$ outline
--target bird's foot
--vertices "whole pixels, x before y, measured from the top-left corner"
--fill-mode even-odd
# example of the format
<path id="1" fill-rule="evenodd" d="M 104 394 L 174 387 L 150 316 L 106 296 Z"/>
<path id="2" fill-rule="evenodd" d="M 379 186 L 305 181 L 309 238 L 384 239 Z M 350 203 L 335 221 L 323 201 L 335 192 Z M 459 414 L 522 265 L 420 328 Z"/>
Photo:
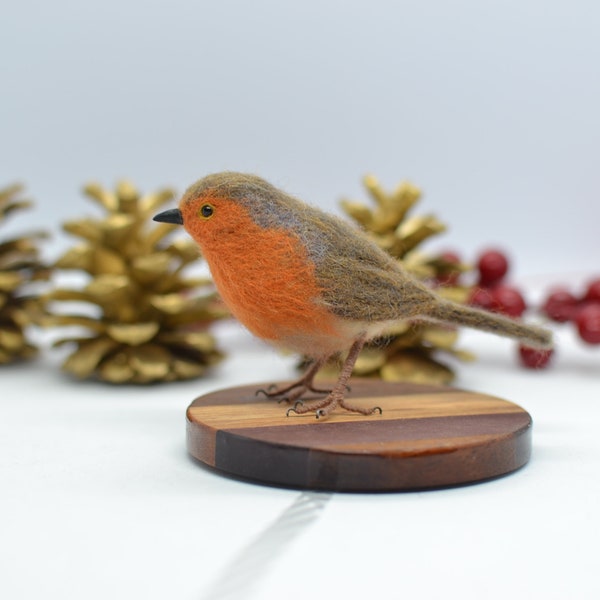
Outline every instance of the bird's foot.
<path id="1" fill-rule="evenodd" d="M 333 389 L 325 398 L 304 402 L 299 399 L 287 412 L 287 417 L 291 414 L 302 414 L 313 412 L 317 419 L 325 418 L 338 406 L 348 411 L 366 415 L 370 415 L 376 412 L 382 413 L 381 408 L 376 406 L 368 409 L 350 404 L 345 401 L 345 395 L 348 388 L 347 384 L 358 356 L 366 340 L 366 333 L 355 340 L 350 349 L 343 366 L 338 380 Z M 315 362 L 300 381 L 303 386 L 312 387 L 312 381 L 321 363 Z"/>
<path id="2" fill-rule="evenodd" d="M 370 415 L 376 413 L 382 414 L 382 409 L 378 406 L 367 408 L 360 407 L 346 402 L 343 394 L 337 393 L 335 389 L 324 399 L 308 401 L 297 400 L 293 406 L 287 410 L 286 415 L 296 414 L 300 415 L 314 412 L 316 418 L 321 419 L 325 418 L 338 406 L 348 411 L 366 415 Z"/>
<path id="3" fill-rule="evenodd" d="M 377 413 L 382 414 L 382 410 L 380 406 L 375 406 L 368 408 L 361 407 L 348 403 L 344 400 L 342 400 L 338 403 L 341 407 L 350 412 L 354 412 L 365 415 L 371 415 Z"/>
<path id="4" fill-rule="evenodd" d="M 337 401 L 330 399 L 330 394 L 326 398 L 322 399 L 307 401 L 299 400 L 295 402 L 293 407 L 289 408 L 286 413 L 288 417 L 293 414 L 301 415 L 313 412 L 317 419 L 326 417 L 337 405 Z"/>

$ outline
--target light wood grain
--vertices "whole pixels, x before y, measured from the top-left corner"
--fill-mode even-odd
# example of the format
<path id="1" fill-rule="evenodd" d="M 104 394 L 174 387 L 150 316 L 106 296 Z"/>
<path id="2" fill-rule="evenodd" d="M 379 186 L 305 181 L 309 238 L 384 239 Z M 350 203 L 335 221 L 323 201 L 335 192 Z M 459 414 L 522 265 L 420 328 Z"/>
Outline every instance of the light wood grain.
<path id="1" fill-rule="evenodd" d="M 373 398 L 362 398 L 349 400 L 360 407 L 380 406 L 383 414 L 363 415 L 341 411 L 335 412 L 322 422 L 334 423 L 368 421 L 380 421 L 404 419 L 427 418 L 446 416 L 460 416 L 480 414 L 496 414 L 522 411 L 515 405 L 503 400 L 481 394 L 465 394 L 465 391 L 429 396 L 417 395 L 401 396 L 397 395 Z M 213 406 L 191 406 L 188 411 L 188 418 L 193 421 L 198 421 L 215 428 L 232 430 L 237 428 L 300 425 L 313 426 L 316 419 L 314 414 L 296 415 L 286 416 L 287 406 L 271 400 L 244 404 L 233 404 Z"/>

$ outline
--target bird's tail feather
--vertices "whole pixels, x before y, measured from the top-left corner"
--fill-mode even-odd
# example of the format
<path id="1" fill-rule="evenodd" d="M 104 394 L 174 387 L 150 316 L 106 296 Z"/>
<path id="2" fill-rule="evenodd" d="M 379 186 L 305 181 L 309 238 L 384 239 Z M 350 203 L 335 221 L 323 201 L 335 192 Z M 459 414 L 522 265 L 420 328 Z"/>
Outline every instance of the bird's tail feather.
<path id="1" fill-rule="evenodd" d="M 517 339 L 530 346 L 543 349 L 552 347 L 552 333 L 548 330 L 541 327 L 526 324 L 518 320 L 482 310 L 445 301 L 434 303 L 427 314 L 426 318 L 446 323 L 465 326 L 493 333 L 498 335 Z"/>

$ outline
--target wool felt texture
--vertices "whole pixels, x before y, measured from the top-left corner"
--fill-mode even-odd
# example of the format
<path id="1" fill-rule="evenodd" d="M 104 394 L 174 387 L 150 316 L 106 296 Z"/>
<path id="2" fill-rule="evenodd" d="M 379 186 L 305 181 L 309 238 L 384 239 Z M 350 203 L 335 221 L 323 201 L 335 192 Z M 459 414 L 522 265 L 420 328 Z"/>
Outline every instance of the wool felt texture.
<path id="1" fill-rule="evenodd" d="M 212 272 L 216 285 L 232 312 L 258 336 L 285 345 L 285 337 L 311 337 L 319 333 L 344 338 L 343 329 L 364 332 L 377 329 L 374 325 L 405 319 L 421 318 L 468 326 L 519 339 L 537 346 L 547 347 L 552 342 L 548 331 L 497 315 L 445 301 L 402 269 L 400 264 L 378 247 L 361 232 L 342 220 L 307 204 L 283 192 L 257 176 L 230 172 L 210 175 L 193 184 L 185 193 L 180 204 L 184 226 L 200 246 Z M 311 342 L 300 350 L 314 356 L 324 354 Z M 210 204 L 215 212 L 208 218 L 201 216 L 201 207 Z M 345 339 L 338 351 L 349 347 Z"/>
<path id="2" fill-rule="evenodd" d="M 400 320 L 428 320 L 471 327 L 518 339 L 529 345 L 542 348 L 552 346 L 550 331 L 498 315 L 446 301 L 403 270 L 399 263 L 373 243 L 365 234 L 344 221 L 285 193 L 257 176 L 232 172 L 224 172 L 207 176 L 190 186 L 181 199 L 179 209 L 184 227 L 199 245 L 208 264 L 218 290 L 233 314 L 254 334 L 274 344 L 313 357 L 320 365 L 326 357 L 352 349 L 353 361 L 365 342 L 384 333 L 389 326 Z M 347 376 L 343 376 L 334 389 L 334 405 L 342 405 Z M 312 374 L 298 383 L 304 390 L 312 387 Z M 328 412 L 333 402 L 321 402 L 318 410 Z M 352 365 L 344 365 L 343 373 L 349 375 Z"/>

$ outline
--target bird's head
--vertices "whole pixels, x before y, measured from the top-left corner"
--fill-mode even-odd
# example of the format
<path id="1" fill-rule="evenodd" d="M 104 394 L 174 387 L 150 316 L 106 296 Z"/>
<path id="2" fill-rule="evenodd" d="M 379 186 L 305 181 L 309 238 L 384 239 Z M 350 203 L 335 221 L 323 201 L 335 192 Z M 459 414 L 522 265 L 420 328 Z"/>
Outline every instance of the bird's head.
<path id="1" fill-rule="evenodd" d="M 179 208 L 167 210 L 156 215 L 154 221 L 183 225 L 200 246 L 225 234 L 234 234 L 245 230 L 252 225 L 267 228 L 285 225 L 286 216 L 289 212 L 289 203 L 292 199 L 260 177 L 252 175 L 233 172 L 223 172 L 210 175 L 201 179 L 189 187 L 180 200 Z"/>

